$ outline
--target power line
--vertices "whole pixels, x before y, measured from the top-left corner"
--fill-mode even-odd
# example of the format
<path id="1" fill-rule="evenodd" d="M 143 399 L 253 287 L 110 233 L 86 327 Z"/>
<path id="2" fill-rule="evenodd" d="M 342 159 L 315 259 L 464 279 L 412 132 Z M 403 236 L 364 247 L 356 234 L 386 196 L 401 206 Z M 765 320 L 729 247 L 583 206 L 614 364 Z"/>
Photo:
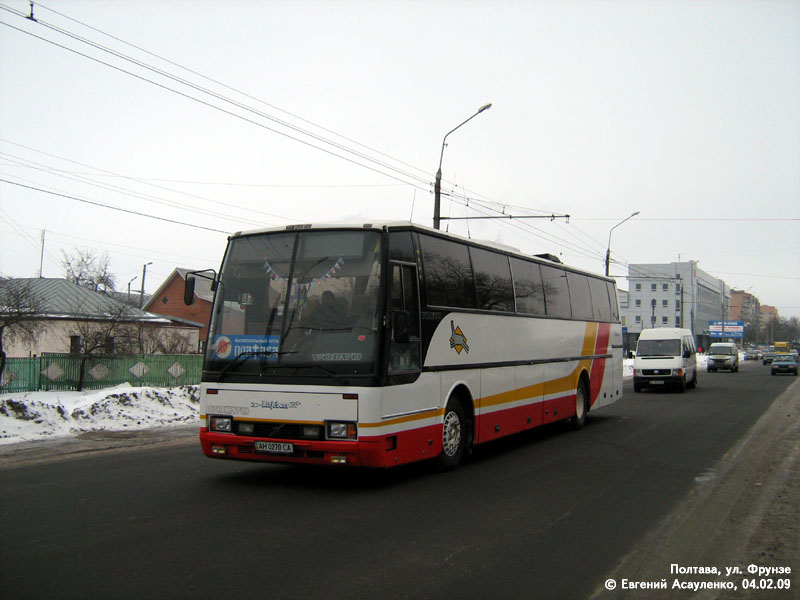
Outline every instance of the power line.
<path id="1" fill-rule="evenodd" d="M 215 204 L 276 218 L 283 219 L 289 221 L 297 221 L 296 218 L 288 217 L 264 211 L 253 209 L 190 193 L 151 183 L 146 180 L 118 173 L 56 155 L 28 146 L 0 138 L 0 141 L 41 154 L 46 156 L 91 169 L 99 172 L 99 176 L 105 174 L 109 176 L 125 179 L 184 196 L 198 200 L 206 201 Z M 41 164 L 27 159 L 21 159 L 36 164 Z M 59 170 L 63 172 L 67 171 Z"/>
<path id="2" fill-rule="evenodd" d="M 27 185 L 1 178 L 0 181 L 6 183 L 20 187 L 88 204 L 156 220 L 162 221 L 198 229 L 229 235 L 229 231 L 220 230 L 157 216 L 122 208 L 61 193 L 51 191 L 38 187 Z"/>
<path id="3" fill-rule="evenodd" d="M 37 5 L 62 17 L 121 43 L 197 76 L 266 106 L 279 111 L 295 119 L 313 126 L 321 130 L 334 135 L 384 157 L 388 158 L 398 163 L 416 170 L 427 175 L 426 171 L 387 154 L 320 125 L 233 87 L 150 51 L 71 17 L 39 3 Z"/>
<path id="4" fill-rule="evenodd" d="M 263 226 L 263 224 L 238 218 L 225 214 L 206 210 L 202 210 L 198 207 L 184 204 L 117 186 L 96 182 L 88 178 L 67 175 L 62 171 L 50 168 L 45 165 L 38 165 L 32 161 L 26 161 L 32 164 L 27 165 L 17 161 L 10 161 L 11 165 L 24 167 L 51 174 L 73 181 L 96 187 L 102 190 L 114 192 L 126 196 L 168 207 L 212 217 L 223 220 L 246 224 L 252 226 Z M 39 182 L 27 180 L 21 177 L 16 178 L 31 183 L 39 183 Z M 0 155 L 10 156 L 1 151 Z M 9 161 L 6 157 L 4 160 Z"/>
<path id="5" fill-rule="evenodd" d="M 431 185 L 426 179 L 419 177 L 360 152 L 251 107 L 194 83 L 95 42 L 62 28 L 38 19 L 39 25 L 113 56 L 217 99 L 301 134 L 389 170 L 427 186 Z M 31 36 L 103 65 L 119 71 L 161 88 L 256 125 L 273 132 L 352 163 L 397 180 L 409 185 L 416 185 L 408 181 L 322 147 L 236 113 L 219 106 L 125 69 L 46 38 L 4 22 L 0 23 L 27 35 Z M 4 6 L 0 5 L 1 8 L 25 18 L 24 14 Z"/>
<path id="6" fill-rule="evenodd" d="M 430 182 L 346 147 L 321 137 L 244 105 L 238 102 L 139 61 L 55 26 L 40 22 L 42 25 L 78 41 L 149 70 L 160 75 L 226 102 L 304 134 L 389 169 L 412 179 L 418 183 L 402 179 L 394 175 L 344 156 L 258 122 L 152 80 L 68 47 L 48 39 L 4 23 L 2 23 L 26 34 L 142 80 L 202 104 L 284 136 L 373 171 L 419 189 L 430 191 Z M 559 244 L 567 246 L 572 244 L 551 235 L 548 241 L 558 240 Z M 488 199 L 484 201 L 503 207 L 503 205 Z M 495 212 L 502 213 L 502 210 L 486 207 Z M 424 181 L 425 187 L 418 185 Z M 21 13 L 15 13 L 22 17 Z"/>

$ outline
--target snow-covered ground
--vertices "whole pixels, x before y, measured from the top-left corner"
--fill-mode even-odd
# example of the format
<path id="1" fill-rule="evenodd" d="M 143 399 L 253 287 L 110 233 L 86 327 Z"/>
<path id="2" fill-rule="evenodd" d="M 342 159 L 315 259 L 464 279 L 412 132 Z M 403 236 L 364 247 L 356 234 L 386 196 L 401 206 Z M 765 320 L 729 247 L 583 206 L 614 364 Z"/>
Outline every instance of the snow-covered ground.
<path id="1" fill-rule="evenodd" d="M 4 444 L 74 435 L 90 431 L 115 431 L 145 429 L 187 424 L 198 422 L 199 408 L 199 386 L 186 386 L 175 388 L 132 387 L 128 383 L 111 388 L 81 392 L 69 391 L 25 392 L 10 394 L 0 394 L 0 444 Z"/>
<path id="2" fill-rule="evenodd" d="M 199 395 L 198 386 L 187 386 L 172 388 L 133 387 L 127 384 L 111 388 L 81 392 L 68 391 L 26 392 L 10 394 L 0 394 L 0 444 L 5 444 L 74 435 L 90 431 L 118 431 L 155 428 L 194 423 L 198 421 L 199 409 Z M 624 359 L 623 376 L 628 379 L 633 376 L 633 359 Z M 706 355 L 698 355 L 698 369 L 706 369 Z"/>

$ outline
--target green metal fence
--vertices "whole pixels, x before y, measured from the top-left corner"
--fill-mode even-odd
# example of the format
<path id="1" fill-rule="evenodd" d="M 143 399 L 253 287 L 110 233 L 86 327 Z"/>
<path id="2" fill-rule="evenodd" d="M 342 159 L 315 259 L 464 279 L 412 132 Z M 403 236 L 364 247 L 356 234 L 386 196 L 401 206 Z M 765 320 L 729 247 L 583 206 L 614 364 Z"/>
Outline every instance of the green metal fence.
<path id="1" fill-rule="evenodd" d="M 101 355 L 85 358 L 83 389 L 98 389 L 126 383 L 136 386 L 171 387 L 194 384 L 199 384 L 202 370 L 202 355 Z M 69 354 L 46 354 L 33 358 L 8 358 L 0 383 L 0 393 L 8 393 L 28 391 L 77 390 L 83 357 Z"/>

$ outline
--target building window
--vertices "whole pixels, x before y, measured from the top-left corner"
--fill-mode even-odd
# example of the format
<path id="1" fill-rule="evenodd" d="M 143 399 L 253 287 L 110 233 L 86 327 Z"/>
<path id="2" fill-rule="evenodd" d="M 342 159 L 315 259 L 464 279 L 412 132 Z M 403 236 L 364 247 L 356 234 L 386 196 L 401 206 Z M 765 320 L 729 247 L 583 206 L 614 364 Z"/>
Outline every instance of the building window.
<path id="1" fill-rule="evenodd" d="M 675 318 L 675 325 L 676 327 L 680 327 L 681 325 L 680 318 L 681 317 L 677 316 Z"/>
<path id="2" fill-rule="evenodd" d="M 636 307 L 640 307 L 641 305 L 641 299 L 636 299 L 635 301 L 635 305 Z"/>
<path id="3" fill-rule="evenodd" d="M 103 346 L 105 355 L 110 355 L 114 353 L 114 337 L 108 336 L 104 339 L 104 344 Z"/>
<path id="4" fill-rule="evenodd" d="M 663 316 L 662 319 L 662 324 L 667 325 L 668 323 L 668 318 L 667 316 Z"/>
<path id="5" fill-rule="evenodd" d="M 81 350 L 81 335 L 70 335 L 70 354 L 80 354 Z"/>
<path id="6" fill-rule="evenodd" d="M 670 302 L 666 299 L 662 300 L 662 306 L 664 307 L 668 307 L 669 303 Z"/>
<path id="7" fill-rule="evenodd" d="M 166 305 L 168 302 L 169 301 L 167 296 L 164 296 L 162 299 L 162 304 Z"/>
<path id="8" fill-rule="evenodd" d="M 653 283 L 651 285 L 651 291 L 657 291 L 657 284 Z"/>
<path id="9" fill-rule="evenodd" d="M 642 287 L 641 283 L 636 283 L 635 286 L 636 291 L 641 291 Z"/>
<path id="10" fill-rule="evenodd" d="M 662 283 L 662 291 L 668 291 L 669 289 L 669 285 L 668 283 L 664 283 L 663 285 Z"/>
<path id="11" fill-rule="evenodd" d="M 641 323 L 641 316 L 637 315 L 635 317 L 635 322 L 637 323 Z"/>

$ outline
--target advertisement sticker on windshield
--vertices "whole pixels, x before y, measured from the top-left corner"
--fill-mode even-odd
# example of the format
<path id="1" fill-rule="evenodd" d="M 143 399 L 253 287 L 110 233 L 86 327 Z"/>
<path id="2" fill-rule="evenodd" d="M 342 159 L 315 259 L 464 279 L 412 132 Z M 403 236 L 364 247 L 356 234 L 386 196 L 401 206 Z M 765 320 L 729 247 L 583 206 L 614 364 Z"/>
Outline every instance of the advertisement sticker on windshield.
<path id="1" fill-rule="evenodd" d="M 220 359 L 225 359 L 234 358 L 242 354 L 264 355 L 270 360 L 277 360 L 277 353 L 279 348 L 280 336 L 276 335 L 263 336 L 249 335 L 220 335 L 215 337 L 212 349 L 214 357 Z"/>

